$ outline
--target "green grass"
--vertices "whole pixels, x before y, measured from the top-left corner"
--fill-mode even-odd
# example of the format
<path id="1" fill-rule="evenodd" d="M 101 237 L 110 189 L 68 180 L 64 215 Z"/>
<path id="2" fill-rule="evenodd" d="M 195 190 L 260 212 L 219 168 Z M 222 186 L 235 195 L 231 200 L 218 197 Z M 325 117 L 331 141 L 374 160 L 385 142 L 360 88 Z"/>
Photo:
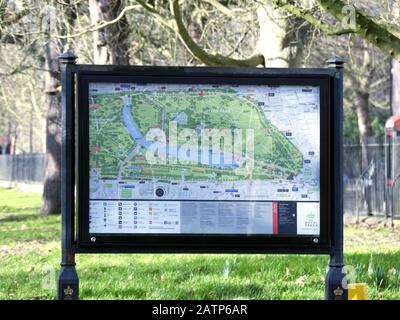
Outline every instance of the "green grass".
<path id="1" fill-rule="evenodd" d="M 324 299 L 324 278 L 328 260 L 326 256 L 244 255 L 164 255 L 156 254 L 118 255 L 78 255 L 77 260 L 77 268 L 80 279 L 81 299 Z M 0 299 L 55 299 L 55 281 L 60 259 L 60 216 L 39 217 L 40 195 L 0 189 Z M 400 229 L 347 227 L 345 231 L 346 237 L 346 263 L 354 267 L 357 282 L 367 282 L 370 299 L 400 299 Z"/>

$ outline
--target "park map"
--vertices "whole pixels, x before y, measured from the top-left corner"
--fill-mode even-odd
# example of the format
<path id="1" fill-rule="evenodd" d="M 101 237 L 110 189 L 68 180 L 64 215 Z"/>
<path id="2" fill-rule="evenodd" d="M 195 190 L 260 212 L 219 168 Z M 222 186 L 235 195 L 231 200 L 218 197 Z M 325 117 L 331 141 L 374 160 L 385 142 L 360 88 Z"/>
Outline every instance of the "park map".
<path id="1" fill-rule="evenodd" d="M 102 83 L 90 83 L 89 92 L 90 199 L 153 199 L 160 198 L 168 200 L 284 200 L 319 201 L 319 133 L 320 104 L 319 87 L 303 86 L 229 85 L 203 84 Z"/>

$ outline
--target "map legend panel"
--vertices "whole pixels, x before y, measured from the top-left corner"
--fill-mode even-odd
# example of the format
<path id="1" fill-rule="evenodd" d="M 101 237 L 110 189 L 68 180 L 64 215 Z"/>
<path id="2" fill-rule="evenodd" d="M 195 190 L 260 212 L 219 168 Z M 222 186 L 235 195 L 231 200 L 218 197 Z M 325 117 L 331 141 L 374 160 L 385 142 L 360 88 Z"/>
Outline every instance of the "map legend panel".
<path id="1" fill-rule="evenodd" d="M 273 234 L 273 227 L 272 202 L 238 202 L 234 203 L 228 202 L 209 201 L 199 202 L 194 201 L 190 202 L 183 201 L 181 208 L 182 233 L 207 234 Z"/>
<path id="2" fill-rule="evenodd" d="M 201 234 L 268 234 L 291 235 L 299 234 L 306 235 L 319 235 L 319 203 L 273 202 L 236 202 L 214 201 L 140 201 L 132 200 L 128 201 L 108 200 L 90 200 L 89 230 L 91 234 L 135 233 L 162 234 L 168 233 Z"/>
<path id="3" fill-rule="evenodd" d="M 170 201 L 166 202 L 148 201 L 120 201 L 90 200 L 89 231 L 94 234 L 99 233 L 180 233 L 180 202 Z"/>
<path id="4" fill-rule="evenodd" d="M 293 234 L 293 235 L 297 234 L 297 221 L 296 206 L 296 202 L 280 202 L 282 203 L 277 203 L 278 215 L 278 233 L 281 234 Z"/>

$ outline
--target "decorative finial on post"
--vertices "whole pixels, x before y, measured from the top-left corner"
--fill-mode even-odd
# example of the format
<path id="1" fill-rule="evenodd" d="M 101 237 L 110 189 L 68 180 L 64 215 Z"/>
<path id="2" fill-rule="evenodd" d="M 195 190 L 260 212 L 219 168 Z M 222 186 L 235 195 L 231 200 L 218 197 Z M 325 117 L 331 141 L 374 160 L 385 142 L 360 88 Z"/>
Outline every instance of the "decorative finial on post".
<path id="1" fill-rule="evenodd" d="M 335 56 L 337 55 L 330 57 L 326 62 L 328 67 L 330 68 L 339 69 L 343 69 L 344 67 L 345 60 L 339 56 Z"/>
<path id="2" fill-rule="evenodd" d="M 76 63 L 77 57 L 74 52 L 70 51 L 66 51 L 58 57 L 61 64 L 72 64 Z"/>

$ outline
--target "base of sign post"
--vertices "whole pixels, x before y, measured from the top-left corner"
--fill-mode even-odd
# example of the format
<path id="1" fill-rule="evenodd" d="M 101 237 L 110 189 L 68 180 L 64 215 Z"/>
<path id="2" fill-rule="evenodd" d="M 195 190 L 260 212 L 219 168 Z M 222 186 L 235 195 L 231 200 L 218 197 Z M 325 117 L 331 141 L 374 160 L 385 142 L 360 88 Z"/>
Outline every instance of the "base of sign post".
<path id="1" fill-rule="evenodd" d="M 63 266 L 60 270 L 58 280 L 58 300 L 79 300 L 79 281 L 75 266 Z"/>
<path id="2" fill-rule="evenodd" d="M 343 266 L 330 266 L 326 277 L 325 284 L 325 300 L 348 300 L 348 296 L 347 281 L 346 276 L 343 272 Z"/>

